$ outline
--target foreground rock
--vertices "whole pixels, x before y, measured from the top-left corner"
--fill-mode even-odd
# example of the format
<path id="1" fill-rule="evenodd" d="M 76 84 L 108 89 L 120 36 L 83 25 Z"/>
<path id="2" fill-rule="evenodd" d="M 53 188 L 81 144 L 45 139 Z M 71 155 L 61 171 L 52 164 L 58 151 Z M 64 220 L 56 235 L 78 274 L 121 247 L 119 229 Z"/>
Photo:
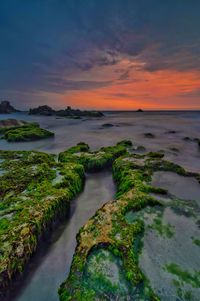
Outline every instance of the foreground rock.
<path id="1" fill-rule="evenodd" d="M 58 116 L 69 117 L 73 118 L 74 117 L 100 117 L 104 116 L 102 112 L 96 111 L 83 111 L 76 109 L 72 109 L 71 107 L 67 107 L 67 109 L 59 110 L 54 110 L 50 107 L 45 105 L 44 106 L 40 106 L 36 108 L 30 109 L 29 112 L 30 115 L 39 115 L 50 116 L 54 115 Z"/>
<path id="2" fill-rule="evenodd" d="M 124 142 L 112 147 L 101 148 L 98 152 L 90 152 L 89 146 L 85 143 L 81 143 L 60 154 L 58 163 L 54 155 L 33 151 L 0 151 L 0 168 L 1 172 L 0 181 L 0 196 L 1 200 L 0 209 L 0 299 L 15 277 L 23 272 L 27 262 L 36 249 L 40 240 L 60 218 L 65 218 L 70 206 L 70 200 L 76 196 L 82 189 L 84 184 L 85 172 L 99 170 L 109 167 L 116 158 L 127 153 L 126 148 L 126 142 Z"/>
<path id="3" fill-rule="evenodd" d="M 117 185 L 118 192 L 115 201 L 111 201 L 107 203 L 100 209 L 96 213 L 82 228 L 77 236 L 77 245 L 71 268 L 70 273 L 66 281 L 60 287 L 59 293 L 61 301 L 74 300 L 78 301 L 83 300 L 91 301 L 104 300 L 146 300 L 150 301 L 163 300 L 160 296 L 155 294 L 150 284 L 151 282 L 139 267 L 139 258 L 142 248 L 142 239 L 145 229 L 146 216 L 143 218 L 133 218 L 133 222 L 129 222 L 125 216 L 130 212 L 134 217 L 147 208 L 161 208 L 166 205 L 150 194 L 166 196 L 168 192 L 161 188 L 152 187 L 151 180 L 154 171 L 172 171 L 181 175 L 189 176 L 190 175 L 181 167 L 170 162 L 163 160 L 163 154 L 159 153 L 150 153 L 146 155 L 125 155 L 115 160 L 113 164 L 113 175 Z M 173 234 L 170 226 L 162 224 L 161 220 L 155 219 L 153 226 L 160 233 L 170 239 Z M 180 204 L 176 199 L 176 211 Z M 158 254 L 151 254 L 157 258 Z"/>
<path id="4" fill-rule="evenodd" d="M 35 123 L 29 123 L 25 121 L 13 119 L 8 119 L 6 120 L 1 120 L 0 123 L 0 133 L 4 135 L 3 136 L 2 139 L 6 139 L 9 143 L 10 142 L 33 141 L 36 140 L 47 138 L 54 136 L 54 133 L 42 128 L 40 128 L 39 124 Z"/>
<path id="5" fill-rule="evenodd" d="M 7 129 L 14 128 L 12 127 L 17 127 L 21 126 L 26 125 L 29 123 L 27 122 L 22 120 L 12 119 L 6 119 L 4 120 L 0 120 L 0 131 Z"/>
<path id="6" fill-rule="evenodd" d="M 1 101 L 0 104 L 0 114 L 7 114 L 15 112 L 17 112 L 17 110 L 12 106 L 11 105 L 9 101 Z"/>

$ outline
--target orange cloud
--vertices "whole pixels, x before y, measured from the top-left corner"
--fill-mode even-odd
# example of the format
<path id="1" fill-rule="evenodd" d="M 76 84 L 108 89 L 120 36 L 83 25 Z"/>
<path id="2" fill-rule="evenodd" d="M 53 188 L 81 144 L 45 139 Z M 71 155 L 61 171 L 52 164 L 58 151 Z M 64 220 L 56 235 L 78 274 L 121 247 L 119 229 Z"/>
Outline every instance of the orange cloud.
<path id="1" fill-rule="evenodd" d="M 200 109 L 200 102 L 197 97 L 193 98 L 190 94 L 197 92 L 200 88 L 200 73 L 193 71 L 187 71 L 183 72 L 170 70 L 166 70 L 153 72 L 149 72 L 141 69 L 137 70 L 133 68 L 129 74 L 129 78 L 124 80 L 114 79 L 111 85 L 106 87 L 89 90 L 79 91 L 71 91 L 63 95 L 59 96 L 59 103 L 63 106 L 69 104 L 75 107 L 86 108 L 100 109 L 133 110 L 141 107 L 145 109 Z M 110 78 L 108 71 L 105 77 Z"/>
<path id="2" fill-rule="evenodd" d="M 41 97 L 48 98 L 48 103 L 57 107 L 69 105 L 79 108 L 91 109 L 124 110 L 132 110 L 140 108 L 147 109 L 200 109 L 200 72 L 195 70 L 179 71 L 166 69 L 152 72 L 145 70 L 145 63 L 137 59 L 122 58 L 117 64 L 108 66 L 97 66 L 88 72 L 83 71 L 76 74 L 70 74 L 70 79 L 78 83 L 82 81 L 89 83 L 109 83 L 109 84 L 97 86 L 90 84 L 83 89 L 75 90 L 69 90 L 62 94 L 50 93 L 42 93 Z M 63 80 L 70 80 L 67 77 Z"/>

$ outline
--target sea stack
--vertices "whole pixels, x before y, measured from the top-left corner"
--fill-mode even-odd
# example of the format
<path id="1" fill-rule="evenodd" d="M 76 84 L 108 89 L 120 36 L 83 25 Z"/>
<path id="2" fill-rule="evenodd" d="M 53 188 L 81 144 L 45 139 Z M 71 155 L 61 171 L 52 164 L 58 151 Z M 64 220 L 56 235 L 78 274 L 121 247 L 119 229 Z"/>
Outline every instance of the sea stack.
<path id="1" fill-rule="evenodd" d="M 9 101 L 4 101 L 6 100 L 0 102 L 0 114 L 8 114 L 13 112 L 17 112 L 17 110 L 11 105 Z"/>

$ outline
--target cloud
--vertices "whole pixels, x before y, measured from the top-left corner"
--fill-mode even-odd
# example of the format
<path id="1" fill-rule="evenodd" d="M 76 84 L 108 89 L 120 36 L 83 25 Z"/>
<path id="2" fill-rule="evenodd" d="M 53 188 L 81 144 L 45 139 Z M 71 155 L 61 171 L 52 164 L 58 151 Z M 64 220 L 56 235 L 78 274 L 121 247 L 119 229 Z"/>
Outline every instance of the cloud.
<path id="1" fill-rule="evenodd" d="M 200 72 L 200 20 L 199 16 L 200 2 L 196 0 L 185 1 L 177 0 L 145 0 L 141 1 L 131 0 L 100 0 L 87 1 L 61 0 L 49 1 L 37 0 L 33 1 L 25 0 L 18 1 L 14 0 L 1 0 L 0 5 L 0 38 L 1 42 L 0 55 L 0 90 L 28 92 L 43 91 L 49 91 L 60 93 L 78 90 L 88 90 L 112 85 L 113 81 L 118 80 L 118 85 L 134 78 L 130 74 L 135 72 L 139 69 L 152 73 L 164 70 L 178 70 L 183 72 L 192 70 Z M 110 80 L 99 80 L 93 71 L 98 68 L 111 67 L 115 68 L 125 57 L 131 64 L 122 67 L 117 79 L 113 76 Z M 85 81 L 85 74 L 93 74 L 91 79 Z M 134 81 L 138 81 L 135 76 Z"/>
<path id="2" fill-rule="evenodd" d="M 111 81 L 79 81 L 63 79 L 58 78 L 56 79 L 47 80 L 47 86 L 45 90 L 48 92 L 53 91 L 51 92 L 62 93 L 68 91 L 89 90 L 98 88 L 105 87 L 111 84 Z"/>
<path id="3" fill-rule="evenodd" d="M 190 99 L 192 98 L 193 99 L 197 99 L 199 102 L 200 98 L 200 88 L 198 89 L 193 90 L 191 91 L 185 91 L 179 94 L 180 97 L 182 97 Z"/>

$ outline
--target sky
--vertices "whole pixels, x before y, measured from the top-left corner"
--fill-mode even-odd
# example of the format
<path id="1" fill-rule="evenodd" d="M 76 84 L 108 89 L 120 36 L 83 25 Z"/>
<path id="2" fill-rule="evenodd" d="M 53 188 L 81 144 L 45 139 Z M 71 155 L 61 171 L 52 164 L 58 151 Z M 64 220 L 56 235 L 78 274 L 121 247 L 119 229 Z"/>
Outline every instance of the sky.
<path id="1" fill-rule="evenodd" d="M 44 104 L 57 108 L 63 108 L 69 105 L 75 108 L 86 109 L 112 110 L 157 109 L 200 109 L 200 0 L 194 0 L 30 0 L 0 0 L 0 100 L 6 99 L 18 108 L 23 109 Z"/>

